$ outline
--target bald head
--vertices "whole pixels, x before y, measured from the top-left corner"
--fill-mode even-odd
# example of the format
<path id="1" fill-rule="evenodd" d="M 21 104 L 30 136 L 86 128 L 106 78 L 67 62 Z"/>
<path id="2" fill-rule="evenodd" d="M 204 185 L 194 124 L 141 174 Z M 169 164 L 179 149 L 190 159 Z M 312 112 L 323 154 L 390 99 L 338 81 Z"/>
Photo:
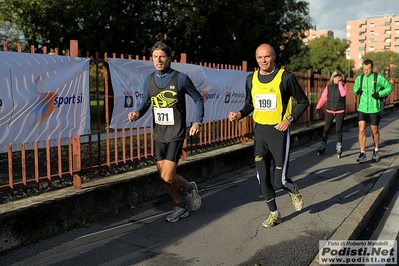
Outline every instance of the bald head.
<path id="1" fill-rule="evenodd" d="M 260 74 L 265 75 L 269 74 L 273 71 L 274 67 L 274 63 L 276 56 L 274 49 L 270 44 L 264 43 L 266 44 L 262 44 L 257 47 L 255 57 L 260 69 Z"/>
<path id="2" fill-rule="evenodd" d="M 275 55 L 275 53 L 274 49 L 271 45 L 267 43 L 262 43 L 264 44 L 261 44 L 257 47 L 256 52 L 257 55 L 258 51 L 258 50 L 262 49 L 266 49 L 270 50 L 273 55 Z"/>

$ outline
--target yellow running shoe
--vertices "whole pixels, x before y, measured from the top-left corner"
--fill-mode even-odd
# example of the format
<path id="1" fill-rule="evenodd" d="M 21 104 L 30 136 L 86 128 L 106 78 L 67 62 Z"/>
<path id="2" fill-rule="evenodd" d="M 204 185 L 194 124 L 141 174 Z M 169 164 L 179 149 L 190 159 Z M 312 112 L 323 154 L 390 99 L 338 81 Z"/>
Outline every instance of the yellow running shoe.
<path id="1" fill-rule="evenodd" d="M 275 226 L 276 225 L 280 224 L 282 222 L 281 215 L 279 211 L 274 211 L 276 212 L 270 212 L 269 216 L 268 217 L 264 222 L 263 220 L 262 226 L 267 228 L 271 228 Z"/>
<path id="2" fill-rule="evenodd" d="M 295 184 L 294 183 L 295 189 L 295 194 L 291 193 L 290 192 L 291 200 L 292 202 L 296 211 L 301 211 L 303 209 L 304 205 L 304 199 L 300 193 L 299 194 L 299 189 L 297 185 Z"/>

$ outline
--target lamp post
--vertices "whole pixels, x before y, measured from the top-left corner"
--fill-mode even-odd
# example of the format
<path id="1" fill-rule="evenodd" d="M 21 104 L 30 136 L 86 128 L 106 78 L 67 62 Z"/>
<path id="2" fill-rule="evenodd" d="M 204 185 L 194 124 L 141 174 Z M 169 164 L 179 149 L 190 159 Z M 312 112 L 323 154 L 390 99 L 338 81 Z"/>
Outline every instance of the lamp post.
<path id="1" fill-rule="evenodd" d="M 346 57 L 348 61 L 348 72 L 347 75 L 349 79 L 350 77 L 350 55 L 349 54 L 350 50 L 348 47 L 346 50 Z"/>
<path id="2" fill-rule="evenodd" d="M 350 78 L 350 59 L 348 59 L 348 78 Z"/>

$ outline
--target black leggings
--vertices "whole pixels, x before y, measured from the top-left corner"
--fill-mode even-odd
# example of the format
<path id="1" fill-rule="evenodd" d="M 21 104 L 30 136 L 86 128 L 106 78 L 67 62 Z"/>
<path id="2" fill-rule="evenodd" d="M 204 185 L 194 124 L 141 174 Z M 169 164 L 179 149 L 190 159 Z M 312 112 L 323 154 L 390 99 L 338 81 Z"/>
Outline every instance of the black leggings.
<path id="1" fill-rule="evenodd" d="M 290 192 L 294 192 L 294 185 L 291 179 L 287 178 L 290 149 L 290 133 L 289 129 L 286 131 L 279 131 L 274 128 L 274 126 L 256 124 L 254 132 L 255 136 L 254 147 L 254 156 L 257 172 L 257 176 L 262 193 L 269 207 L 270 211 L 275 211 L 275 190 L 272 183 L 272 178 L 270 172 L 270 167 L 272 159 L 274 163 L 274 176 L 273 181 L 275 186 L 280 189 L 284 189 Z"/>
<path id="2" fill-rule="evenodd" d="M 322 140 L 324 141 L 322 142 L 327 142 L 329 133 L 331 127 L 335 116 L 336 124 L 335 130 L 336 132 L 337 142 L 343 143 L 342 142 L 342 126 L 345 113 L 339 113 L 335 114 L 327 112 L 325 114 L 325 125 Z"/>

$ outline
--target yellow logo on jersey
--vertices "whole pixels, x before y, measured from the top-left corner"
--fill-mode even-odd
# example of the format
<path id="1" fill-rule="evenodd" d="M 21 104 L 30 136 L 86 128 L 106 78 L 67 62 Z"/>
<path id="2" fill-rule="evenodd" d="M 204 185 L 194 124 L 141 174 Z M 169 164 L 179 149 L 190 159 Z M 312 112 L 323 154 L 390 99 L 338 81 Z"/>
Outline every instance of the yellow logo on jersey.
<path id="1" fill-rule="evenodd" d="M 178 102 L 178 99 L 176 98 L 177 92 L 169 90 L 165 90 L 161 92 L 156 96 L 152 97 L 151 98 L 151 105 L 157 108 L 166 108 L 171 107 Z"/>
<path id="2" fill-rule="evenodd" d="M 258 155 L 255 157 L 255 162 L 259 162 L 262 161 L 263 157 L 262 157 Z"/>

